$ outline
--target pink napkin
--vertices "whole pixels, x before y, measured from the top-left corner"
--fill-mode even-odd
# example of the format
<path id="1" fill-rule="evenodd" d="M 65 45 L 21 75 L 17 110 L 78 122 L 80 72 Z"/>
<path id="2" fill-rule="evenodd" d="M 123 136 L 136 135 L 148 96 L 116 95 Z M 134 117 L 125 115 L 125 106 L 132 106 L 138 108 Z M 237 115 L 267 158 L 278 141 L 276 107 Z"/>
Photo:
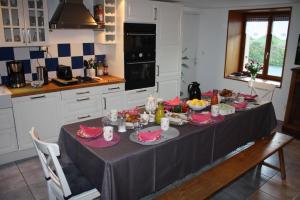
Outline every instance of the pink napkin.
<path id="1" fill-rule="evenodd" d="M 238 95 L 243 96 L 245 100 L 256 100 L 254 99 L 258 96 L 256 95 L 242 94 L 240 94 Z"/>
<path id="2" fill-rule="evenodd" d="M 91 138 L 96 137 L 102 134 L 102 128 L 98 127 L 89 127 L 82 125 L 80 125 L 80 129 L 77 131 L 77 135 L 80 137 L 87 138 Z"/>
<path id="3" fill-rule="evenodd" d="M 235 109 L 239 110 L 246 109 L 247 105 L 247 102 L 241 102 L 239 103 L 235 103 L 232 105 L 236 108 Z"/>
<path id="4" fill-rule="evenodd" d="M 192 115 L 192 121 L 196 122 L 201 123 L 209 122 L 211 119 L 211 113 L 209 112 L 207 113 L 196 114 Z"/>
<path id="5" fill-rule="evenodd" d="M 145 142 L 149 142 L 154 141 L 160 138 L 161 132 L 161 130 L 153 130 L 155 131 L 143 132 L 139 132 L 138 135 L 138 140 Z"/>
<path id="6" fill-rule="evenodd" d="M 213 91 L 209 90 L 211 91 L 209 91 L 202 93 L 202 96 L 211 97 L 213 96 Z"/>
<path id="7" fill-rule="evenodd" d="M 180 104 L 180 100 L 179 97 L 176 97 L 176 98 L 169 100 L 165 101 L 164 103 L 168 105 L 175 106 Z"/>

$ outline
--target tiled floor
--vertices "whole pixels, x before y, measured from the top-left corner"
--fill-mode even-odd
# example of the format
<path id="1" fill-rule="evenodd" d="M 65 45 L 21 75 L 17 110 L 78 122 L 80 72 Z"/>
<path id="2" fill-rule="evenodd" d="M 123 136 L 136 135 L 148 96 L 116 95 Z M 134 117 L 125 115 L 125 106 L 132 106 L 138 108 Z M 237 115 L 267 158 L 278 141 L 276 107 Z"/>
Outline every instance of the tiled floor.
<path id="1" fill-rule="evenodd" d="M 260 199 L 269 200 L 283 200 L 287 199 L 296 200 L 300 200 L 300 140 L 295 140 L 284 149 L 285 160 L 286 164 L 287 178 L 285 181 L 281 181 L 280 173 L 264 166 L 260 169 L 256 168 L 252 170 L 224 189 L 211 198 L 214 200 L 241 200 L 245 199 L 256 200 Z M 45 182 L 40 164 L 38 158 L 34 157 L 29 159 L 1 166 L 0 167 L 0 200 L 36 200 L 47 199 L 47 191 Z M 268 162 L 278 164 L 277 153 L 267 160 Z"/>

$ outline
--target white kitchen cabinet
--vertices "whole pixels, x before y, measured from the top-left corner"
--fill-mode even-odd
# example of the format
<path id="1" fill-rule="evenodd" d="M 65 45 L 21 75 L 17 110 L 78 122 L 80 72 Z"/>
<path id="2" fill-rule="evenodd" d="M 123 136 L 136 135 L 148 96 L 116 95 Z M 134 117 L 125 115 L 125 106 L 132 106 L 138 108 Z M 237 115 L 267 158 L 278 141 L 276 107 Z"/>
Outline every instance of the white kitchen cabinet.
<path id="1" fill-rule="evenodd" d="M 97 118 L 102 116 L 102 110 L 101 101 L 102 87 L 98 86 L 96 87 L 91 87 L 69 90 L 63 91 L 61 92 L 62 100 L 62 116 L 63 124 L 67 124 L 86 120 L 91 119 Z"/>
<path id="2" fill-rule="evenodd" d="M 103 5 L 104 20 L 104 24 L 105 26 L 104 30 L 99 31 L 95 31 L 95 42 L 98 42 L 102 44 L 115 44 L 116 42 L 116 18 L 117 20 L 116 11 L 116 0 L 94 0 L 94 4 L 96 5 L 99 4 Z"/>
<path id="3" fill-rule="evenodd" d="M 149 87 L 151 88 L 146 88 L 134 90 L 126 91 L 126 104 L 128 109 L 130 109 L 139 106 L 144 106 L 146 102 L 146 101 L 149 96 L 154 94 L 154 87 Z"/>
<path id="4" fill-rule="evenodd" d="M 104 86 L 103 90 L 102 99 L 102 106 L 103 116 L 108 115 L 111 109 L 123 110 L 126 108 L 125 95 L 125 84 L 123 83 L 121 84 L 116 84 Z"/>
<path id="5" fill-rule="evenodd" d="M 3 109 L 0 109 L 0 151 L 0 155 L 18 150 L 17 138 L 16 137 L 14 121 L 13 115 L 12 108 L 7 108 Z"/>
<path id="6" fill-rule="evenodd" d="M 178 4 L 161 2 L 156 3 L 158 10 L 157 30 L 156 45 L 157 49 L 156 54 L 156 62 L 157 66 L 156 73 L 159 78 L 164 77 L 171 77 L 180 76 L 181 70 L 181 54 L 182 56 L 181 49 L 181 30 L 182 10 L 182 6 Z"/>
<path id="7" fill-rule="evenodd" d="M 171 78 L 165 78 L 161 80 L 156 83 L 156 94 L 158 98 L 162 98 L 164 100 L 169 100 L 174 98 L 178 96 L 179 98 L 180 94 L 180 77 L 175 77 Z"/>
<path id="8" fill-rule="evenodd" d="M 45 45 L 48 40 L 48 24 L 47 1 L 45 0 L 0 0 L 0 18 L 1 16 L 0 25 L 0 41 L 2 46 L 36 46 Z"/>
<path id="9" fill-rule="evenodd" d="M 125 22 L 148 23 L 156 23 L 158 14 L 156 5 L 154 1 L 144 0 L 126 0 L 125 3 L 126 4 L 125 9 Z"/>
<path id="10" fill-rule="evenodd" d="M 53 92 L 55 93 L 50 93 L 20 97 L 16 97 L 12 99 L 14 116 L 15 118 L 16 129 L 19 148 L 20 150 L 27 149 L 33 147 L 32 139 L 29 134 L 30 127 L 35 127 L 39 131 L 39 135 L 42 140 L 53 142 L 56 142 L 58 138 L 60 130 L 60 125 L 61 117 L 60 119 L 61 99 L 60 92 Z"/>

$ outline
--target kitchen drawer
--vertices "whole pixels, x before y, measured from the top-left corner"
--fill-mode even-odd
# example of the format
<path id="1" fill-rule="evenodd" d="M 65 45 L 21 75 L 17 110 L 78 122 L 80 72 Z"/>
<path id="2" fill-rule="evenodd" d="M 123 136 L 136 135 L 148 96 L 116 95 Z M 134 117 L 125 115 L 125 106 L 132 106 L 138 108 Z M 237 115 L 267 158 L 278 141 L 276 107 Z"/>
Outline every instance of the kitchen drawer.
<path id="1" fill-rule="evenodd" d="M 126 91 L 126 96 L 127 108 L 132 108 L 137 106 L 141 106 L 145 105 L 146 102 L 148 97 L 154 93 L 154 87 L 150 87 L 152 88 L 148 88 L 140 89 L 136 90 Z"/>
<path id="2" fill-rule="evenodd" d="M 14 120 L 12 110 L 12 108 L 9 108 L 5 109 L 0 109 L 0 130 L 12 128 L 14 128 Z"/>
<path id="3" fill-rule="evenodd" d="M 79 121 L 90 119 L 95 116 L 100 117 L 102 113 L 101 106 L 101 100 L 100 95 L 93 95 L 95 96 L 81 97 L 80 97 L 72 99 L 64 100 L 62 105 L 63 109 L 63 115 L 64 123 L 74 122 Z"/>
<path id="4" fill-rule="evenodd" d="M 32 101 L 30 102 L 38 101 L 43 99 L 47 99 L 60 98 L 60 92 L 55 92 L 51 93 L 47 93 L 34 95 L 19 97 L 16 97 L 12 98 L 13 105 L 15 103 L 21 102 L 25 102 Z"/>
<path id="5" fill-rule="evenodd" d="M 125 84 L 123 83 L 119 83 L 121 84 L 115 84 L 107 85 L 103 86 L 102 91 L 104 93 L 109 93 L 116 92 L 125 91 Z"/>
<path id="6" fill-rule="evenodd" d="M 71 99 L 76 98 L 89 96 L 101 94 L 103 89 L 104 88 L 100 86 L 96 86 L 94 87 L 89 87 L 77 89 L 67 90 L 61 92 L 62 99 Z"/>
<path id="7" fill-rule="evenodd" d="M 98 118 L 102 116 L 100 113 L 101 112 L 87 113 L 82 112 L 80 113 L 75 113 L 77 114 L 73 113 L 72 115 L 68 115 L 64 116 L 64 124 L 68 124 L 82 121 Z"/>

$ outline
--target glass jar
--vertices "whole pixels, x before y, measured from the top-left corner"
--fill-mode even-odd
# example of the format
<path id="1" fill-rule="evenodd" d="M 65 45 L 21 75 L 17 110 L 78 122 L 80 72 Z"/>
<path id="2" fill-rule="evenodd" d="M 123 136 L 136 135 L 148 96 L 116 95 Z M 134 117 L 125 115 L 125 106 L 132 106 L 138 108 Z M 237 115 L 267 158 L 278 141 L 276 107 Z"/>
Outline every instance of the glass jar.
<path id="1" fill-rule="evenodd" d="M 213 93 L 213 94 L 211 98 L 211 105 L 215 105 L 218 104 L 218 90 L 215 90 L 214 88 Z"/>
<path id="2" fill-rule="evenodd" d="M 155 115 L 155 122 L 158 124 L 160 124 L 161 118 L 163 118 L 165 116 L 163 102 L 159 102 L 158 105 Z"/>

